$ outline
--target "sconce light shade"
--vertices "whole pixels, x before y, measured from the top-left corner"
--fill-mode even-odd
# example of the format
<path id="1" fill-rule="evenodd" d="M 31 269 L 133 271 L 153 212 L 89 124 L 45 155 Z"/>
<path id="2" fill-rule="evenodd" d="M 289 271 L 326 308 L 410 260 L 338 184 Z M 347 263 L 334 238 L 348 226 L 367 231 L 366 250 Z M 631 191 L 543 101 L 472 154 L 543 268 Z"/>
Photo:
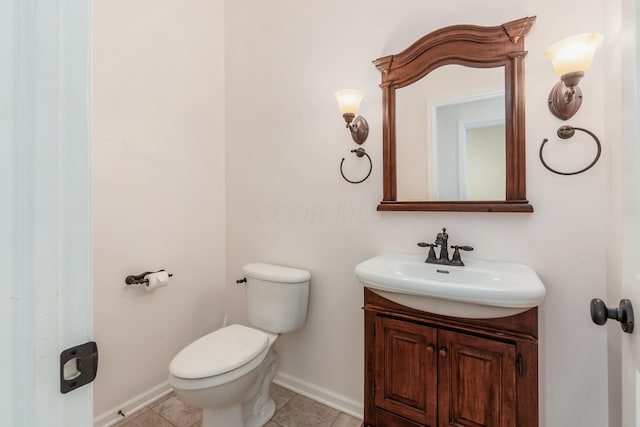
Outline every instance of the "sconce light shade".
<path id="1" fill-rule="evenodd" d="M 361 144 L 365 141 L 368 135 L 368 122 L 361 116 L 356 117 L 361 102 L 365 95 L 360 91 L 352 89 L 344 89 L 336 92 L 335 95 L 339 105 L 339 109 L 351 133 L 353 139 L 356 143 Z"/>
<path id="2" fill-rule="evenodd" d="M 551 60 L 555 73 L 562 78 L 552 89 L 548 99 L 548 105 L 551 112 L 557 117 L 563 120 L 567 120 L 579 110 L 582 100 L 582 92 L 578 85 L 585 72 L 591 65 L 596 50 L 603 40 L 603 35 L 596 33 L 586 33 L 567 38 L 554 44 L 546 50 L 545 55 Z"/>
<path id="3" fill-rule="evenodd" d="M 545 55 L 551 60 L 555 73 L 561 77 L 566 74 L 574 72 L 585 72 L 591 65 L 596 49 L 601 45 L 603 38 L 602 34 L 594 33 L 586 33 L 567 38 L 556 43 L 551 46 L 546 50 Z"/>
<path id="4" fill-rule="evenodd" d="M 352 89 L 344 89 L 336 92 L 335 96 L 338 102 L 340 111 L 342 115 L 350 113 L 356 115 L 357 115 L 359 108 L 361 102 L 365 95 L 360 91 Z"/>

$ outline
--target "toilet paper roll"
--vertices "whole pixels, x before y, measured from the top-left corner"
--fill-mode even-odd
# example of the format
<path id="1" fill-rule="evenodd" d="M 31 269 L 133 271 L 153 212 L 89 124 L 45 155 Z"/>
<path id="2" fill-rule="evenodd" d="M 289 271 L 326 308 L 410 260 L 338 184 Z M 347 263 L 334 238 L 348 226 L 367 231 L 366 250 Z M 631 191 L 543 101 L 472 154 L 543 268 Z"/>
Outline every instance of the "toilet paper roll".
<path id="1" fill-rule="evenodd" d="M 144 279 L 146 280 L 145 289 L 148 291 L 167 285 L 169 281 L 169 274 L 164 270 L 158 272 L 147 274 Z"/>

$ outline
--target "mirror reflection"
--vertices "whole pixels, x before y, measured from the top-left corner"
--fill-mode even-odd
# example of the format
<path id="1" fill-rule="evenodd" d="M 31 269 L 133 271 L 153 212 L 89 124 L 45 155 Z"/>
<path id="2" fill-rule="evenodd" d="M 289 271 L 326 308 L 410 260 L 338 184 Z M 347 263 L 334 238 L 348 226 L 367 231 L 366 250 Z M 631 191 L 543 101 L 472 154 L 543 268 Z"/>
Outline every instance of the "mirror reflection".
<path id="1" fill-rule="evenodd" d="M 506 133 L 505 126 L 504 67 L 486 68 L 475 68 L 458 65 L 447 65 L 438 68 L 411 85 L 396 90 L 396 139 L 397 185 L 398 200 L 415 201 L 461 201 L 506 200 Z"/>

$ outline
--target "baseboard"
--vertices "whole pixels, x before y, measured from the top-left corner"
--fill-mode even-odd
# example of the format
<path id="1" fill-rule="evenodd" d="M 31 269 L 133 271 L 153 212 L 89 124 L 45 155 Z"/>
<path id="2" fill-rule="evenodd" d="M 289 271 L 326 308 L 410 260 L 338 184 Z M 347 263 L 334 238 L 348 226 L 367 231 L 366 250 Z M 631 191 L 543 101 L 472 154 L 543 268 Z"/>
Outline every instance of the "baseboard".
<path id="1" fill-rule="evenodd" d="M 94 418 L 94 427 L 109 427 L 132 415 L 157 400 L 171 393 L 173 389 L 166 380 L 162 383 L 142 393 Z M 119 412 L 125 415 L 124 417 Z"/>
<path id="2" fill-rule="evenodd" d="M 292 376 L 288 374 L 279 372 L 275 377 L 273 382 L 281 386 L 299 394 L 314 400 L 359 419 L 363 419 L 363 411 L 364 413 L 363 403 L 346 397 L 324 388 Z"/>

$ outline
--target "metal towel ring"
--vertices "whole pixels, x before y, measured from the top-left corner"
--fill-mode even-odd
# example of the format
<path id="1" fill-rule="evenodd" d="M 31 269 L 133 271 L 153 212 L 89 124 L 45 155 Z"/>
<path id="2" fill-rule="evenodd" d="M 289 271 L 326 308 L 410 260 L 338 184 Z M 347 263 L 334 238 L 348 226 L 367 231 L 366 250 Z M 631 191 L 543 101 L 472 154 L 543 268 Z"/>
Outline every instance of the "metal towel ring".
<path id="1" fill-rule="evenodd" d="M 345 160 L 343 156 L 340 166 L 340 172 L 343 178 L 349 183 L 356 184 L 364 182 L 370 175 L 372 171 L 372 161 L 370 157 L 363 148 L 352 149 L 350 153 L 355 153 L 357 157 L 362 158 L 360 157 L 366 156 L 370 163 L 370 167 L 368 172 L 366 176 L 362 179 L 358 181 L 354 181 L 350 180 L 344 175 L 343 170 L 343 164 Z"/>
<path id="2" fill-rule="evenodd" d="M 575 130 L 580 130 L 592 136 L 597 146 L 597 153 L 593 161 L 587 166 L 579 171 L 571 172 L 564 172 L 558 171 L 550 167 L 545 161 L 543 157 L 543 149 L 548 140 L 547 138 L 544 139 L 540 147 L 539 156 L 540 160 L 544 167 L 554 173 L 567 176 L 580 174 L 588 170 L 596 164 L 601 154 L 601 143 L 595 134 L 584 128 L 574 127 L 565 124 L 558 129 L 557 134 L 561 139 L 566 139 L 570 138 L 575 134 Z"/>

